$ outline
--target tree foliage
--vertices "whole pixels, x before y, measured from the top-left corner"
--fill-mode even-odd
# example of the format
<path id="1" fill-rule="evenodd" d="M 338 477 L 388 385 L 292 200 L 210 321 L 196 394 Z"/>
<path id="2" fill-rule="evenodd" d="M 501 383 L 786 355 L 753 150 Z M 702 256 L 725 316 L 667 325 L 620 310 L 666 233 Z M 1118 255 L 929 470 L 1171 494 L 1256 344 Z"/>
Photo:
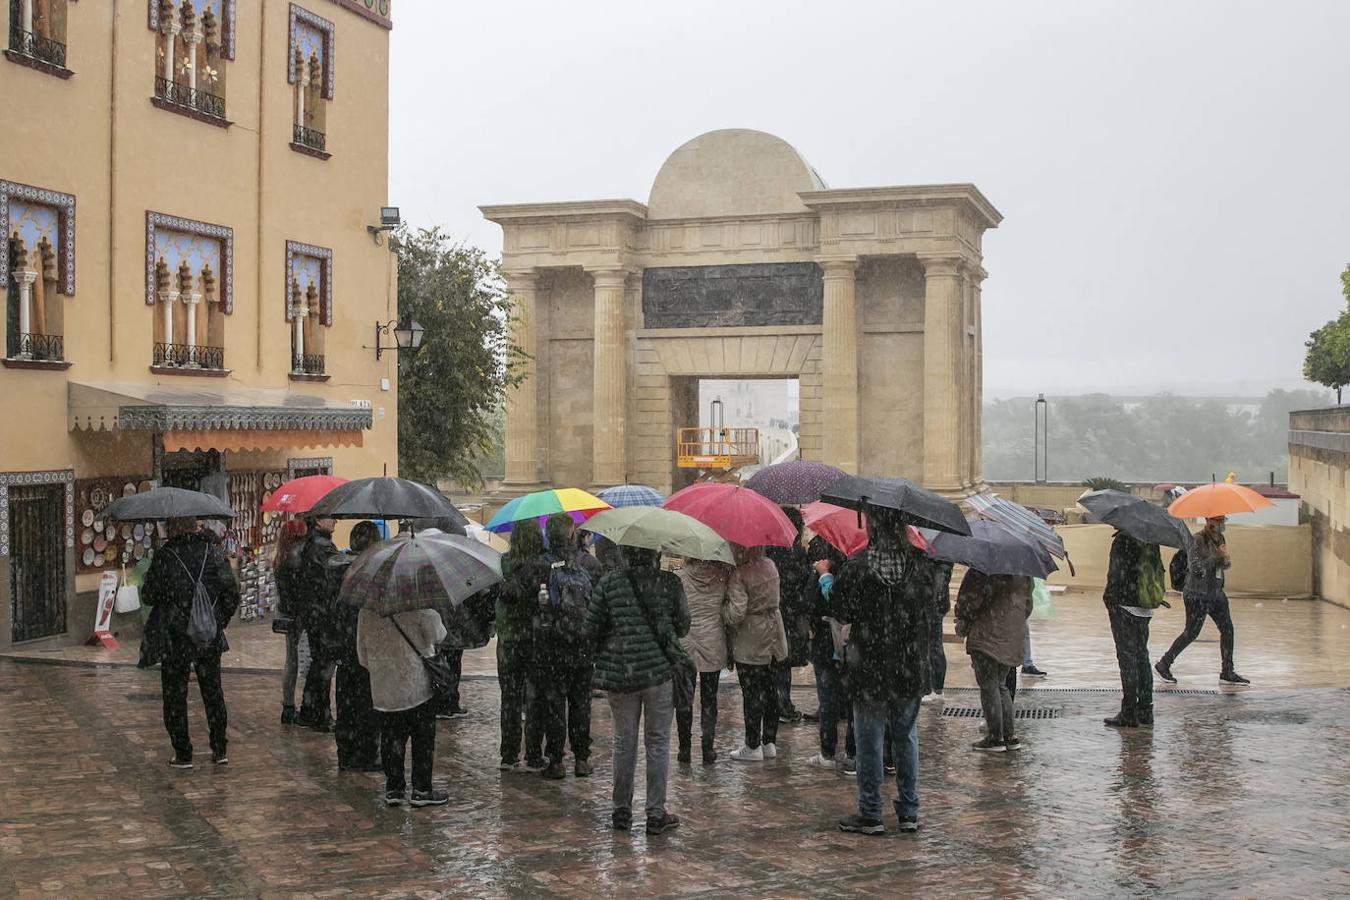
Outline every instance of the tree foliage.
<path id="1" fill-rule="evenodd" d="M 1336 390 L 1339 404 L 1342 387 L 1350 383 L 1350 307 L 1336 317 L 1311 333 L 1305 345 L 1307 349 L 1302 373 L 1307 380 Z M 1342 293 L 1350 305 L 1350 265 L 1341 273 Z"/>
<path id="2" fill-rule="evenodd" d="M 500 413 L 507 389 L 519 383 L 522 352 L 509 337 L 510 304 L 495 262 L 478 248 L 452 242 L 439 228 L 412 230 L 403 226 L 393 236 L 399 261 L 399 317 L 409 312 L 426 330 L 418 353 L 403 352 L 399 359 L 399 467 L 404 476 L 433 484 L 447 478 L 467 486 L 481 486 L 483 463 L 491 460 L 500 441 Z"/>

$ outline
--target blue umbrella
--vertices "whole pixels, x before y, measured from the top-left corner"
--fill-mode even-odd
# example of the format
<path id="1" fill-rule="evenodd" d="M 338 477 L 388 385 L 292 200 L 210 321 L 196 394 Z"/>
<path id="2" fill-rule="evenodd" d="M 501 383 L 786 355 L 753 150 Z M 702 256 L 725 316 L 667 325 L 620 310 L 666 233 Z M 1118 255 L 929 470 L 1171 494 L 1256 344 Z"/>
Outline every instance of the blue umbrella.
<path id="1" fill-rule="evenodd" d="M 661 506 L 666 502 L 666 497 L 654 488 L 648 486 L 624 484 L 611 487 L 599 492 L 597 496 L 614 508 L 646 506 Z"/>

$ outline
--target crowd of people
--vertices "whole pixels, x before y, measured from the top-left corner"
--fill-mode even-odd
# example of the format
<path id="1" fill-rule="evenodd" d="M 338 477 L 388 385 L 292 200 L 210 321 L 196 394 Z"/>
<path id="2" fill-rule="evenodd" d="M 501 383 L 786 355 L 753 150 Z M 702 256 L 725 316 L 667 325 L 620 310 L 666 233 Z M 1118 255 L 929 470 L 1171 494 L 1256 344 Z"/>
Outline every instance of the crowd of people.
<path id="1" fill-rule="evenodd" d="M 734 668 L 742 696 L 744 732 L 729 760 L 750 763 L 778 758 L 778 726 L 811 718 L 818 724 L 818 749 L 807 764 L 857 775 L 857 811 L 838 822 L 841 831 L 884 834 L 881 787 L 888 773 L 896 777 L 895 813 L 901 832 L 918 829 L 918 712 L 924 699 L 941 697 L 947 673 L 942 620 L 952 611 L 979 687 L 986 732 L 972 750 L 1005 753 L 1021 749 L 1012 714 L 1018 675 L 1044 676 L 1031 658 L 1027 621 L 1033 606 L 1033 578 L 966 571 L 951 605 L 952 564 L 934 560 L 907 538 L 907 514 L 875 507 L 866 513 L 870 545 L 848 558 L 818 536 L 806 541 L 800 516 L 786 508 L 799 537 L 789 548 L 733 547 L 735 564 L 686 559 L 675 568 L 656 551 L 616 545 L 598 537 L 590 548 L 568 514 L 515 523 L 501 567 L 504 580 L 458 606 L 385 615 L 337 602 L 347 565 L 383 540 L 375 522 L 357 523 L 345 552 L 334 545 L 332 519 L 296 519 L 283 527 L 274 555 L 280 605 L 273 629 L 285 632 L 286 664 L 282 679 L 281 724 L 335 733 L 339 771 L 383 771 L 388 806 L 445 804 L 449 796 L 432 784 L 437 719 L 465 716 L 458 688 L 463 652 L 497 639 L 501 769 L 564 779 L 569 746 L 574 777 L 590 777 L 592 697 L 602 691 L 612 719 L 612 824 L 618 830 L 632 828 L 639 732 L 646 755 L 645 829 L 657 835 L 681 824 L 666 806 L 671 723 L 676 723 L 678 763 L 692 763 L 696 700 L 702 764 L 718 763 L 719 681 Z M 161 664 L 164 716 L 178 769 L 194 765 L 186 711 L 189 671 L 195 670 L 205 707 L 214 764 L 227 765 L 227 716 L 220 671 L 226 629 L 239 604 L 239 588 L 216 538 L 191 520 L 173 520 L 144 580 L 143 599 L 152 609 L 142 648 L 142 665 Z M 1153 725 L 1152 673 L 1171 681 L 1170 665 L 1211 615 L 1223 634 L 1223 681 L 1246 683 L 1233 669 L 1233 636 L 1222 576 L 1230 561 L 1217 518 L 1172 566 L 1172 587 L 1184 589 L 1187 629 L 1153 667 L 1147 649 L 1149 619 L 1167 590 L 1159 547 L 1118 532 L 1113 541 L 1105 600 L 1124 689 L 1121 710 L 1106 725 L 1132 729 Z M 814 672 L 818 712 L 809 717 L 792 704 L 792 670 L 810 664 Z M 309 657 L 299 708 L 294 704 L 303 641 Z M 425 659 L 438 658 L 442 679 L 429 674 Z M 214 621 L 196 615 L 204 595 Z M 411 790 L 404 770 L 411 743 Z M 444 520 L 418 526 L 455 530 Z M 336 720 L 330 716 L 330 693 L 336 693 Z"/>

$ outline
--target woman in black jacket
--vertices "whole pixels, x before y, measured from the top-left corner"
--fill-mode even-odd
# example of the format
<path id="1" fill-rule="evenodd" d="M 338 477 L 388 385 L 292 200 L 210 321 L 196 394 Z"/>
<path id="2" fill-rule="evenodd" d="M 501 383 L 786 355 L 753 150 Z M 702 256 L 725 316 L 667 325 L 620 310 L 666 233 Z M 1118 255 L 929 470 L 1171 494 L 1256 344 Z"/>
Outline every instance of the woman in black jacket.
<path id="1" fill-rule="evenodd" d="M 206 714 L 213 760 L 218 765 L 227 764 L 227 712 L 221 679 L 220 656 L 229 648 L 223 632 L 240 605 L 239 586 L 225 554 L 216 543 L 200 532 L 194 519 L 173 519 L 168 522 L 169 539 L 155 554 L 142 586 L 142 601 L 151 608 L 144 640 L 147 649 L 142 658 L 145 665 L 160 663 L 164 722 L 176 754 L 168 765 L 177 768 L 192 768 L 193 752 L 187 720 L 187 691 L 190 671 L 195 670 Z M 205 647 L 200 647 L 188 632 L 198 582 L 205 588 L 215 613 L 216 635 Z"/>

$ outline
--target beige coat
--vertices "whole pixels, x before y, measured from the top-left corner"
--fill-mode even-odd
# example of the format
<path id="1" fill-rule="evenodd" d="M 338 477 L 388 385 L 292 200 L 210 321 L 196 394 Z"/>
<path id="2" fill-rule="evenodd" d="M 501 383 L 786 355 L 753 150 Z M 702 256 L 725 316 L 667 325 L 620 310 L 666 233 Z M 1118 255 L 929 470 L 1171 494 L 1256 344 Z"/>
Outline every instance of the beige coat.
<path id="1" fill-rule="evenodd" d="M 725 621 L 732 630 L 732 654 L 737 664 L 759 666 L 787 658 L 788 648 L 786 635 L 779 607 L 779 580 L 776 567 L 764 556 L 761 547 L 757 552 L 751 551 L 748 558 L 734 570 L 729 581 Z"/>
<path id="2" fill-rule="evenodd" d="M 690 627 L 688 635 L 682 639 L 682 646 L 698 672 L 718 672 L 727 666 L 728 652 L 723 612 L 728 592 L 728 583 L 733 568 L 723 563 L 698 560 L 687 560 L 679 571 L 689 609 Z"/>

